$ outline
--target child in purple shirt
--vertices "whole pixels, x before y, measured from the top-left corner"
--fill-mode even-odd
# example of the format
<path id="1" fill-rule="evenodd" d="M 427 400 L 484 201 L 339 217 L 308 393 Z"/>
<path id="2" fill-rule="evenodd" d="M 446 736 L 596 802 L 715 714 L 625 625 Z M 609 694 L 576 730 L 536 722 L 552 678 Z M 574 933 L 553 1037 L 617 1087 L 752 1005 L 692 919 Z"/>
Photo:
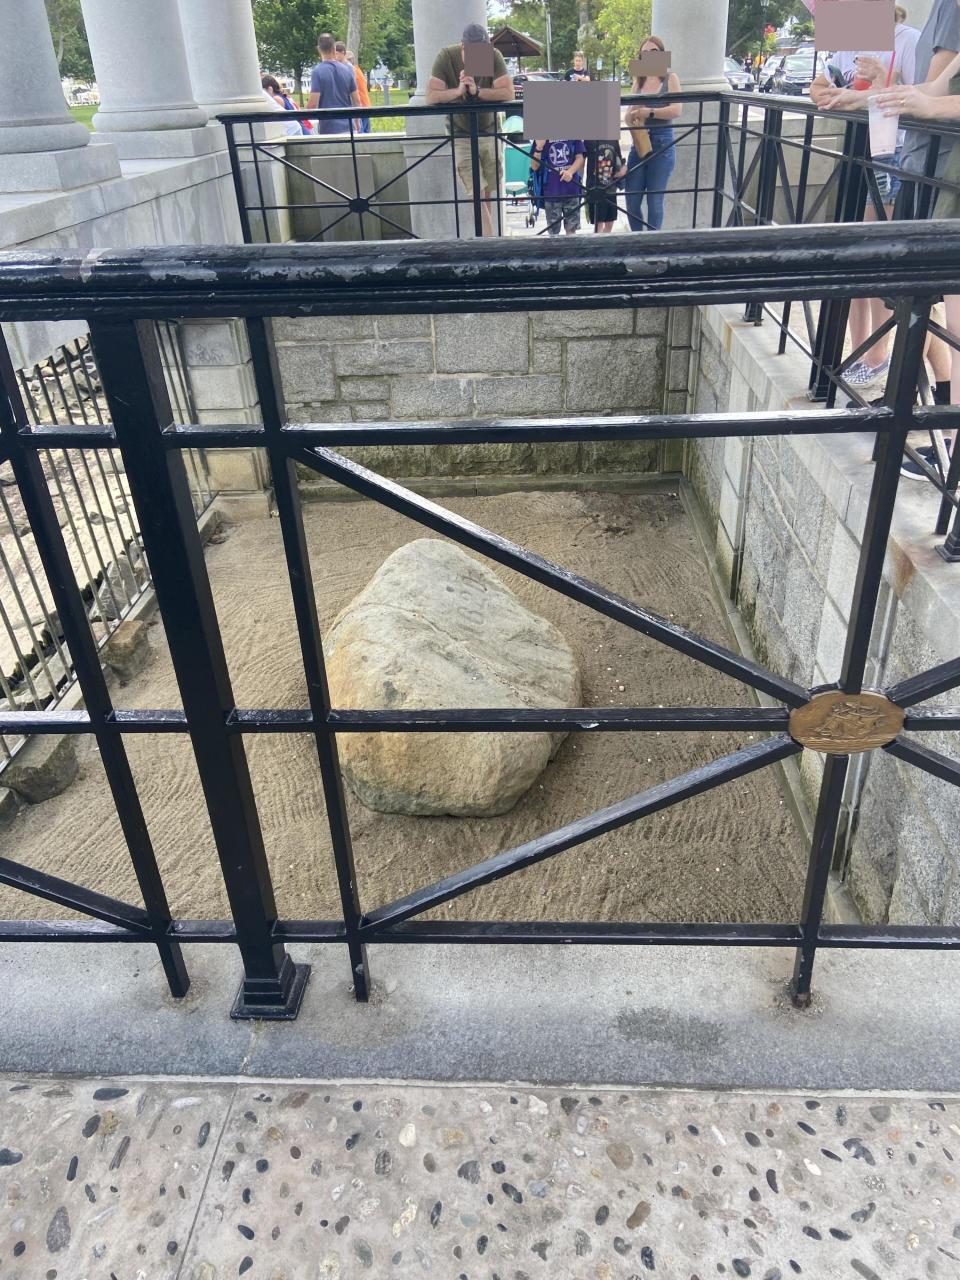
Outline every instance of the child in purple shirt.
<path id="1" fill-rule="evenodd" d="M 586 148 L 583 140 L 567 140 L 559 141 L 535 140 L 531 152 L 531 168 L 538 169 L 542 161 L 547 166 L 543 187 L 543 198 L 548 231 L 552 235 L 560 234 L 561 220 L 567 234 L 574 234 L 579 228 L 582 185 L 581 176 L 586 160 Z"/>

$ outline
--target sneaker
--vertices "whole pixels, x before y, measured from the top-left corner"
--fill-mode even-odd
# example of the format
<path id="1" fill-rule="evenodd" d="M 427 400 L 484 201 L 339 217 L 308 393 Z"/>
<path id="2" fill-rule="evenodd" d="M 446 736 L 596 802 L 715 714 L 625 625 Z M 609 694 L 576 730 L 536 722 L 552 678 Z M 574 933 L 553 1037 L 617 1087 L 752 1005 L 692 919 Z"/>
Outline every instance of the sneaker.
<path id="1" fill-rule="evenodd" d="M 859 362 L 847 371 L 845 379 L 848 385 L 866 385 L 885 375 L 890 368 L 890 357 L 888 356 L 879 366 L 872 367 L 863 362 Z"/>
<path id="2" fill-rule="evenodd" d="M 925 480 L 930 477 L 909 457 L 905 456 L 901 469 L 901 474 L 908 478 L 916 480 Z M 938 458 L 933 445 L 919 446 L 915 451 L 922 460 L 936 473 L 938 472 Z M 950 445 L 945 445 L 948 462 L 950 458 Z"/>

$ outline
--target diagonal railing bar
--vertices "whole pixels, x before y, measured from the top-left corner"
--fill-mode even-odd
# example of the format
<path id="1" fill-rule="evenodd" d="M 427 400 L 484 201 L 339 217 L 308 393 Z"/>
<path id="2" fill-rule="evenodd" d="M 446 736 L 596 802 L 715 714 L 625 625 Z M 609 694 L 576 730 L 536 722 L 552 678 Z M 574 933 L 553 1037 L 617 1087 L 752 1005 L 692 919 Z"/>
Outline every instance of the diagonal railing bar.
<path id="1" fill-rule="evenodd" d="M 905 731 L 913 732 L 918 731 L 943 731 L 960 729 L 960 706 L 932 708 L 928 710 L 922 709 L 905 715 L 903 727 Z"/>
<path id="2" fill-rule="evenodd" d="M 883 692 L 893 703 L 906 708 L 940 694 L 960 687 L 960 657 L 949 660 L 890 687 Z M 935 709 L 931 709 L 931 714 L 935 714 Z"/>
<path id="3" fill-rule="evenodd" d="M 141 940 L 152 941 L 153 928 L 148 913 L 143 909 L 60 878 L 26 866 L 4 857 L 0 857 L 0 882 L 9 886 L 126 929 L 136 930 Z"/>
<path id="4" fill-rule="evenodd" d="M 538 863 L 605 833 L 612 831 L 796 754 L 802 750 L 801 746 L 786 735 L 779 735 L 747 747 L 567 824 L 561 828 L 492 857 L 363 915 L 360 933 L 367 933 L 410 918 L 481 886 Z"/>
<path id="5" fill-rule="evenodd" d="M 296 449 L 296 456 L 306 465 L 473 550 L 678 651 L 795 707 L 808 701 L 808 692 L 797 684 L 638 605 L 458 515 L 328 449 Z"/>
<path id="6" fill-rule="evenodd" d="M 940 779 L 956 786 L 960 786 L 960 763 L 940 753 L 921 744 L 912 742 L 899 737 L 884 747 L 888 753 Z"/>

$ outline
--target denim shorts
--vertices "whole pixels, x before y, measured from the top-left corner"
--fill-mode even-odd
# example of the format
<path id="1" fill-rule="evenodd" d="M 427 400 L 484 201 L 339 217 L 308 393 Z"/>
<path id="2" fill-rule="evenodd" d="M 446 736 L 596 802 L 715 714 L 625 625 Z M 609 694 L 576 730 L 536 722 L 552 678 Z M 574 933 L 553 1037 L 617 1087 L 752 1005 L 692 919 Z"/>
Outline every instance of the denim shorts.
<path id="1" fill-rule="evenodd" d="M 883 205 L 889 205 L 895 201 L 902 184 L 901 178 L 897 175 L 877 170 L 874 175 Z M 875 161 L 899 168 L 901 164 L 901 147 L 898 146 L 893 154 L 873 157 Z M 884 214 L 878 206 L 876 195 L 871 183 L 868 187 L 870 198 L 878 218 L 883 218 Z"/>

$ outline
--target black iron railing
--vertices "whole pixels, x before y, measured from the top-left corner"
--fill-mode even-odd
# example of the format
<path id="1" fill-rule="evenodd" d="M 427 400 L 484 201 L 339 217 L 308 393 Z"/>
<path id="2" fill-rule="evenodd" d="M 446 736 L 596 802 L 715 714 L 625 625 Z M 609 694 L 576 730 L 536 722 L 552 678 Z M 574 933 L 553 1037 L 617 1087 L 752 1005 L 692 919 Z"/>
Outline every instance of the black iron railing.
<path id="1" fill-rule="evenodd" d="M 1 357 L 0 454 L 12 467 L 83 688 L 84 711 L 1 713 L 0 733 L 92 734 L 97 741 L 144 903 L 127 903 L 0 857 L 0 882 L 80 912 L 87 921 L 0 921 L 1 941 L 150 942 L 157 947 L 173 994 L 188 989 L 182 945 L 214 941 L 238 946 L 245 972 L 233 1016 L 287 1019 L 296 1015 L 308 971 L 287 954 L 289 942 L 346 944 L 357 998 L 369 995 L 366 944 L 510 942 L 794 946 L 794 1000 L 809 1004 L 814 960 L 820 947 L 960 949 L 960 927 L 826 924 L 823 911 L 850 754 L 827 753 L 799 919 L 792 923 L 424 921 L 425 910 L 800 752 L 792 717 L 816 692 L 428 501 L 335 452 L 346 445 L 646 439 L 876 432 L 877 456 L 843 656 L 831 687 L 859 704 L 908 431 L 952 425 L 953 410 L 913 404 L 930 306 L 943 289 L 960 291 L 960 230 L 933 225 L 735 229 L 529 244 L 522 259 L 508 240 L 443 244 L 174 248 L 89 256 L 0 253 L 0 320 L 82 318 L 89 323 L 111 419 L 93 430 L 29 424 L 8 358 Z M 464 313 L 541 309 L 623 308 L 800 299 L 843 300 L 878 286 L 895 301 L 893 363 L 897 393 L 889 405 L 851 410 L 818 408 L 808 412 L 335 424 L 290 424 L 285 417 L 269 316 Z M 345 709 L 331 706 L 296 481 L 298 462 L 769 697 L 776 705 L 731 707 L 406 710 Z M 387 904 L 364 904 L 359 897 L 336 740 L 343 733 L 496 732 L 702 732 L 749 730 L 767 737 Z M 300 710 L 236 706 L 189 495 L 184 450 L 261 447 L 269 453 L 308 695 Z M 119 448 L 129 480 L 182 698 L 182 709 L 117 710 L 111 702 L 39 459 L 42 447 Z M 335 920 L 281 919 L 278 913 L 244 746 L 247 734 L 305 733 L 314 739 L 336 863 L 342 914 Z M 227 921 L 177 919 L 170 909 L 125 748 L 126 735 L 163 732 L 190 736 L 232 915 Z M 262 415 L 260 424 L 210 427 L 178 421 L 166 392 L 153 320 L 181 316 L 245 317 Z M 960 729 L 960 706 L 924 706 L 927 700 L 960 688 L 960 655 L 882 692 L 904 727 L 880 747 L 932 776 L 960 787 L 960 763 L 923 745 L 924 734 Z"/>
<path id="2" fill-rule="evenodd" d="M 224 116 L 244 241 L 315 240 L 346 234 L 352 239 L 414 238 L 414 209 L 451 209 L 455 236 L 481 236 L 487 205 L 495 234 L 510 233 L 511 210 L 526 209 L 529 159 L 521 130 L 506 130 L 504 112 L 522 122 L 523 102 L 504 103 L 496 136 L 497 190 L 488 202 L 480 198 L 478 121 L 490 104 L 357 109 L 357 116 L 415 122 L 408 144 L 417 151 L 379 178 L 365 169 L 362 162 L 399 143 L 396 136 L 359 133 L 350 118 L 348 135 L 266 139 L 262 126 L 277 123 L 277 112 Z M 674 205 L 682 198 L 685 227 L 861 223 L 869 199 L 883 221 L 887 215 L 877 181 L 885 176 L 916 184 L 916 216 L 928 219 L 939 191 L 957 187 L 936 174 L 941 151 L 960 136 L 960 124 L 926 121 L 917 124 L 930 139 L 923 173 L 910 173 L 871 158 L 865 113 L 820 112 L 808 99 L 746 93 L 683 93 L 667 97 L 623 97 L 623 105 L 681 102 L 686 117 L 671 122 L 674 140 L 662 146 L 653 133 L 653 149 L 645 157 L 628 156 L 628 174 L 651 164 L 670 146 L 684 147 L 691 159 L 661 193 Z M 843 358 L 850 300 L 844 297 L 821 303 L 807 296 L 775 308 L 765 299 L 747 304 L 745 317 L 759 325 L 767 315 L 779 325 L 779 354 L 792 344 L 810 359 L 809 398 L 832 406 L 838 391 L 863 405 L 867 398 L 844 375 L 892 326 L 892 319 Z M 941 434 L 931 432 L 927 457 L 908 444 L 907 455 L 942 497 L 935 532 L 946 535 L 946 559 L 960 560 L 960 450 L 948 452 Z M 454 113 L 469 117 L 473 193 L 468 199 L 459 184 L 448 122 Z M 427 161 L 443 166 L 442 195 L 416 200 L 403 186 Z M 290 199 L 267 180 L 279 170 L 286 177 L 309 185 L 317 199 Z M 283 219 L 313 211 L 322 225 L 303 235 L 284 235 Z M 345 149 L 338 185 L 332 172 L 309 169 L 310 158 Z M 647 228 L 638 206 L 620 189 L 613 193 L 618 214 L 631 214 Z M 334 108 L 285 114 L 280 120 L 342 118 Z M 818 120 L 832 124 L 842 135 L 838 145 L 828 146 L 815 128 Z M 924 364 L 920 364 L 917 393 L 922 404 L 934 400 Z M 580 193 L 581 206 L 589 206 L 604 194 L 585 181 Z M 934 319 L 930 330 L 954 350 L 959 341 Z M 504 181 L 512 159 L 520 158 L 520 184 Z M 814 183 L 810 173 L 815 163 L 829 167 L 826 176 Z M 802 134 L 791 133 L 784 120 L 802 124 Z M 800 161 L 795 180 L 790 174 L 790 159 Z M 799 303 L 801 327 L 792 324 Z"/>

